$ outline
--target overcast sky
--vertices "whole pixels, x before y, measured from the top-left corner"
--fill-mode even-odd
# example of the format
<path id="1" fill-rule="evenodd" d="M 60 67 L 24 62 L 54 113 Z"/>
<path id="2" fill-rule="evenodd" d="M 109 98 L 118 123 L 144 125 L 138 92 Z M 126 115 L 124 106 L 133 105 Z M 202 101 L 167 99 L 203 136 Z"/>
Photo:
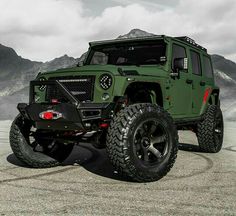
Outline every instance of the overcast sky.
<path id="1" fill-rule="evenodd" d="M 0 0 L 0 43 L 15 49 L 20 56 L 33 60 L 47 61 L 65 54 L 75 57 L 78 57 L 87 50 L 89 41 L 115 38 L 120 35 L 128 33 L 132 28 L 139 28 L 146 31 L 157 34 L 165 34 L 173 36 L 178 36 L 187 35 L 193 38 L 198 43 L 208 48 L 209 53 L 215 53 L 220 54 L 236 62 L 236 0 L 170 0 L 166 1 L 156 0 L 80 0 Z"/>

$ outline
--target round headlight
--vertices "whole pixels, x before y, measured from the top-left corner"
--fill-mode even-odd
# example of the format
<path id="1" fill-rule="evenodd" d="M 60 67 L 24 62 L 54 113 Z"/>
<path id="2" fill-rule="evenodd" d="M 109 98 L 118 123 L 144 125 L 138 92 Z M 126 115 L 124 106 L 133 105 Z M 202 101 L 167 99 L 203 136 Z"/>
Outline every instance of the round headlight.
<path id="1" fill-rule="evenodd" d="M 109 89 L 112 85 L 112 76 L 109 74 L 104 74 L 100 76 L 99 80 L 101 88 L 105 90 Z"/>
<path id="2" fill-rule="evenodd" d="M 40 91 L 44 91 L 46 87 L 46 85 L 41 85 L 38 87 Z M 42 77 L 41 78 L 40 76 L 39 81 L 46 81 L 46 78 Z"/>

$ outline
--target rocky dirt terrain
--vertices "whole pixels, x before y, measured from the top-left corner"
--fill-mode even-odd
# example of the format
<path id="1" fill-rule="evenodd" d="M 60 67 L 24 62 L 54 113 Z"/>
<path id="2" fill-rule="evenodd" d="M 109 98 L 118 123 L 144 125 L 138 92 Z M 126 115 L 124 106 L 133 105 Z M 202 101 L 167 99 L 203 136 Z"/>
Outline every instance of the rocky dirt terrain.
<path id="1" fill-rule="evenodd" d="M 65 162 L 63 166 L 47 169 L 33 169 L 25 167 L 22 163 L 18 161 L 12 153 L 8 141 L 8 137 L 10 121 L 1 121 L 0 127 L 0 215 L 60 215 L 64 214 L 75 215 L 190 215 L 236 215 L 236 137 L 235 133 L 236 129 L 236 124 L 232 123 L 226 123 L 226 130 L 222 152 L 215 154 L 199 153 L 196 138 L 192 132 L 180 132 L 180 149 L 176 163 L 169 174 L 159 181 L 151 183 L 141 183 L 129 182 L 119 177 L 111 166 L 107 158 L 105 150 L 98 150 L 93 148 L 91 144 L 87 144 L 83 143 L 75 147 L 71 155 Z"/>

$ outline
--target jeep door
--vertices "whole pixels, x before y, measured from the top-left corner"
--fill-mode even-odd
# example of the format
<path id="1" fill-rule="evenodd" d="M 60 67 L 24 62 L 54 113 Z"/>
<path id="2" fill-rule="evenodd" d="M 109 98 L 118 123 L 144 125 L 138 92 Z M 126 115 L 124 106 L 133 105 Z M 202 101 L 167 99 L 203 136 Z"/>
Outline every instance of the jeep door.
<path id="1" fill-rule="evenodd" d="M 215 85 L 213 73 L 213 68 L 211 58 L 209 55 L 205 54 L 203 54 L 202 57 L 201 62 L 202 62 L 203 78 L 207 88 L 210 87 L 214 86 Z"/>
<path id="2" fill-rule="evenodd" d="M 190 49 L 190 59 L 191 65 L 190 69 L 192 74 L 193 84 L 192 89 L 193 87 L 192 106 L 192 111 L 193 115 L 199 116 L 201 112 L 202 104 L 203 106 L 203 101 L 204 93 L 207 88 L 208 82 L 205 76 L 206 69 L 205 71 L 204 67 L 205 69 L 205 57 L 204 57 L 196 50 Z"/>
<path id="3" fill-rule="evenodd" d="M 190 58 L 189 60 L 190 64 L 189 66 L 189 70 L 191 73 L 193 82 L 192 83 L 192 114 L 198 116 L 200 113 L 203 101 L 203 97 L 205 88 L 206 86 L 206 82 L 203 76 L 203 74 L 201 56 L 200 52 L 199 51 L 191 48 L 189 51 L 190 52 L 189 54 Z"/>
<path id="4" fill-rule="evenodd" d="M 184 117 L 190 115 L 191 115 L 191 111 L 192 99 L 191 100 L 192 93 L 191 74 L 187 71 L 189 70 L 180 70 L 178 71 L 179 75 L 180 76 L 171 78 L 171 86 L 170 93 L 171 91 L 170 105 L 171 103 L 170 109 L 170 113 L 178 118 Z M 187 55 L 186 48 L 180 44 L 176 42 L 174 42 L 172 46 L 172 71 L 174 72 L 173 66 L 175 57 L 176 58 L 187 58 Z"/>

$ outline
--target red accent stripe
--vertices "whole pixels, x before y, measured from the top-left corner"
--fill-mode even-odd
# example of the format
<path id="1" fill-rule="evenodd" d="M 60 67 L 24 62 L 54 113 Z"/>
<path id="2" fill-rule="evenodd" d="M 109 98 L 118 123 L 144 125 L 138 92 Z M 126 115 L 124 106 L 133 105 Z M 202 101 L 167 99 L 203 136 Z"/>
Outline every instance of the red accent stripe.
<path id="1" fill-rule="evenodd" d="M 203 98 L 203 103 L 206 103 L 210 92 L 211 90 L 209 87 L 207 90 L 206 88 Z"/>

